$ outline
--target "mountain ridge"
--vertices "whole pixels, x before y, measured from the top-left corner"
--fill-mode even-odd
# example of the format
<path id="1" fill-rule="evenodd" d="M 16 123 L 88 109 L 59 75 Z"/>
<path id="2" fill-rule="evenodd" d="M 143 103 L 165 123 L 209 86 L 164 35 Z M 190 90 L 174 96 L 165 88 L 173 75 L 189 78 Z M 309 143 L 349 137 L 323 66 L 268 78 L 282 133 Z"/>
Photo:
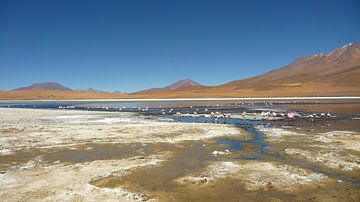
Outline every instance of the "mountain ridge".
<path id="1" fill-rule="evenodd" d="M 63 85 L 56 82 L 42 82 L 40 83 L 34 83 L 29 86 L 22 87 L 14 89 L 13 90 L 13 91 L 26 90 L 73 90 L 70 88 L 66 87 Z"/>
<path id="2" fill-rule="evenodd" d="M 284 67 L 278 68 L 257 76 L 240 80 L 232 81 L 222 85 L 236 85 L 240 87 L 245 87 L 256 86 L 256 83 L 260 82 L 262 84 L 257 86 L 266 85 L 270 85 L 278 82 L 282 83 L 315 82 L 327 80 L 327 82 L 339 82 L 339 78 L 333 78 L 335 73 L 342 74 L 360 70 L 360 43 L 350 43 L 345 45 L 326 54 L 315 54 L 313 55 L 300 57 Z M 360 80 L 351 79 L 354 83 L 360 84 Z M 349 82 L 342 79 L 343 82 L 348 83 Z"/>
<path id="3" fill-rule="evenodd" d="M 164 87 L 158 88 L 153 88 L 142 90 L 133 93 L 136 94 L 147 93 L 159 91 L 166 91 L 168 90 L 173 91 L 171 90 L 185 89 L 191 87 L 203 87 L 203 85 L 202 85 L 197 82 L 190 79 L 181 79 L 183 80 L 179 80 L 171 84 Z"/>

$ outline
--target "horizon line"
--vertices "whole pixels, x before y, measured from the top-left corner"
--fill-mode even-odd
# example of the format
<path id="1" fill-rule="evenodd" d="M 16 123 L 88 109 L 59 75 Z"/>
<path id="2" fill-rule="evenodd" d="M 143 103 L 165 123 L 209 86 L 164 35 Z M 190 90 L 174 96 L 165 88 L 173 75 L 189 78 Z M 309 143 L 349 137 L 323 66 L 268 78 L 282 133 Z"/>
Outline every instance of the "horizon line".
<path id="1" fill-rule="evenodd" d="M 77 101 L 81 102 L 102 101 L 111 101 L 126 102 L 133 101 L 131 102 L 141 101 L 145 101 L 149 102 L 156 101 L 246 101 L 255 100 L 253 101 L 260 100 L 360 100 L 360 96 L 340 96 L 342 97 L 333 96 L 335 97 L 329 96 L 325 97 L 260 97 L 238 98 L 203 98 L 158 98 L 160 99 L 154 98 L 148 98 L 144 99 L 138 98 L 132 98 L 110 99 L 67 99 L 61 100 L 57 99 L 51 100 L 52 99 L 42 100 L 0 100 L 0 104 L 2 102 L 35 102 L 33 101 L 40 102 L 49 102 L 53 101 L 60 102 L 67 102 L 71 101 L 75 102 Z"/>

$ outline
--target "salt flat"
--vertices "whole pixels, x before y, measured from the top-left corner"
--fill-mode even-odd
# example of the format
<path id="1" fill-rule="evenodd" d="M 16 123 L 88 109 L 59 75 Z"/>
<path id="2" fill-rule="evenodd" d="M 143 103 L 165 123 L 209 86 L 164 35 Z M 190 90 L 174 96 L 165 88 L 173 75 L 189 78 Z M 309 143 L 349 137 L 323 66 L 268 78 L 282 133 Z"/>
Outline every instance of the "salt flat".
<path id="1" fill-rule="evenodd" d="M 92 144 L 105 144 L 156 143 L 164 142 L 172 144 L 183 141 L 207 139 L 222 136 L 241 136 L 242 132 L 237 128 L 227 125 L 196 124 L 186 123 L 177 123 L 167 122 L 162 119 L 137 116 L 131 113 L 120 113 L 76 111 L 29 109 L 14 109 L 0 108 L 0 156 L 7 157 L 21 151 L 46 150 L 50 151 L 61 148 L 68 149 L 76 149 L 79 145 Z M 132 193 L 120 188 L 112 189 L 96 187 L 90 184 L 90 180 L 111 175 L 121 176 L 138 167 L 154 165 L 168 158 L 161 151 L 159 154 L 139 157 L 135 156 L 127 159 L 113 160 L 97 160 L 89 162 L 71 164 L 64 162 L 44 162 L 41 155 L 23 164 L 6 164 L 0 159 L 3 170 L 0 176 L 0 196 L 8 201 L 27 200 L 35 200 L 52 201 L 56 200 L 67 201 L 90 200 L 109 200 L 136 201 L 146 199 L 140 194 Z"/>
<path id="2" fill-rule="evenodd" d="M 43 109 L 0 108 L 0 197 L 10 201 L 172 201 L 221 200 L 274 200 L 285 201 L 294 199 L 307 200 L 314 198 L 321 200 L 330 200 L 335 196 L 344 201 L 352 201 L 360 197 L 359 186 L 360 155 L 359 150 L 359 131 L 356 126 L 357 120 L 337 120 L 334 116 L 322 121 L 319 126 L 309 130 L 303 127 L 305 120 L 267 119 L 247 120 L 246 125 L 241 127 L 233 124 L 181 122 L 174 118 L 190 118 L 185 116 L 138 113 L 134 112 Z M 234 120 L 248 119 L 248 116 L 237 116 L 233 113 Z M 204 116 L 193 116 L 192 118 L 204 119 Z M 285 127 L 280 124 L 295 124 Z"/>
<path id="3" fill-rule="evenodd" d="M 170 143 L 174 143 L 179 141 L 207 139 L 222 136 L 228 136 L 241 135 L 240 129 L 229 125 L 200 124 L 190 123 L 167 122 L 156 117 L 150 117 L 139 116 L 132 113 L 124 113 L 80 111 L 51 110 L 33 109 L 14 109 L 0 108 L 0 146 L 0 153 L 9 154 L 10 152 L 28 148 L 42 148 L 69 147 L 81 144 L 98 143 L 133 143 L 137 142 L 150 143 L 157 143 L 161 142 Z"/>

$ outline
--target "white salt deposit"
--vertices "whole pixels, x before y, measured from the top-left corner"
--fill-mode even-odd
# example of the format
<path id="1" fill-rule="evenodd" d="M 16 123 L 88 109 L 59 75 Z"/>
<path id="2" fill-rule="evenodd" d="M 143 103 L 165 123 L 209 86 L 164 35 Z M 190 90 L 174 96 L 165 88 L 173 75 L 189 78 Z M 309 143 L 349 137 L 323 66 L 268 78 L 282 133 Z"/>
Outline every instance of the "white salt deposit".
<path id="1" fill-rule="evenodd" d="M 270 162 L 257 162 L 253 161 L 243 162 L 232 162 L 229 161 L 225 162 L 216 162 L 210 165 L 202 172 L 197 176 L 186 176 L 176 180 L 178 183 L 188 185 L 205 185 L 214 182 L 218 179 L 225 178 L 231 178 L 241 180 L 245 185 L 246 189 L 251 191 L 275 189 L 281 191 L 291 192 L 304 186 L 313 185 L 319 185 L 324 184 L 328 177 L 318 173 L 314 173 L 304 169 L 288 165 L 280 165 Z"/>
<path id="2" fill-rule="evenodd" d="M 260 126 L 256 126 L 255 128 L 260 131 L 263 132 L 266 136 L 270 138 L 279 139 L 286 136 L 301 136 L 305 135 L 303 133 L 299 133 L 287 130 L 286 130 L 283 128 L 266 127 L 261 125 Z"/>

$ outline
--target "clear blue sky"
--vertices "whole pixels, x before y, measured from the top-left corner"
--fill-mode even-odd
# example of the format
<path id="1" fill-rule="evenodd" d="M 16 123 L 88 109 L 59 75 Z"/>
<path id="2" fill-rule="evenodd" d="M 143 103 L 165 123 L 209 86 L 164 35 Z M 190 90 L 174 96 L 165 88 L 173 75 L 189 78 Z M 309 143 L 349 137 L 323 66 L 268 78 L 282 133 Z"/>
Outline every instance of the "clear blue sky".
<path id="1" fill-rule="evenodd" d="M 55 81 L 75 89 L 90 87 L 105 90 L 119 90 L 129 92 L 151 87 L 163 86 L 180 79 L 190 78 L 206 85 L 215 85 L 259 74 L 285 65 L 300 56 L 329 51 L 344 44 L 355 41 L 360 41 L 360 0 L 334 0 L 269 1 L 261 0 L 236 1 L 184 0 L 94 0 L 45 0 L 41 1 L 23 0 L 0 0 L 0 89 L 11 89 L 36 82 Z"/>

